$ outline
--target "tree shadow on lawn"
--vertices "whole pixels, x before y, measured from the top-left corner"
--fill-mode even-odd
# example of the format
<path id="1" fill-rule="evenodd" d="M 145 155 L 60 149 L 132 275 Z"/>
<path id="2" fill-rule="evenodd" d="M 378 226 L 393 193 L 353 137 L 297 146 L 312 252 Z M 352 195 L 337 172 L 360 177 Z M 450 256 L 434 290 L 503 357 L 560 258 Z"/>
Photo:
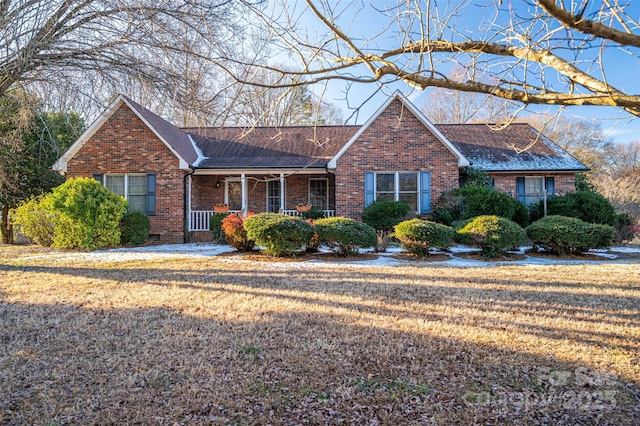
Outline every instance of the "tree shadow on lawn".
<path id="1" fill-rule="evenodd" d="M 339 314 L 285 310 L 265 312 L 257 318 L 239 313 L 235 320 L 224 319 L 221 309 L 208 315 L 195 309 L 191 315 L 176 307 L 91 309 L 59 300 L 49 304 L 0 303 L 1 381 L 0 420 L 7 423 L 156 424 L 190 423 L 299 424 L 306 421 L 316 424 L 356 423 L 365 424 L 431 423 L 436 424 L 532 423 L 571 424 L 632 424 L 640 413 L 639 406 L 624 389 L 620 379 L 586 368 L 583 363 L 567 362 L 554 358 L 457 338 L 436 336 L 426 331 L 392 328 L 392 312 L 379 325 L 358 323 L 358 316 L 346 317 Z"/>

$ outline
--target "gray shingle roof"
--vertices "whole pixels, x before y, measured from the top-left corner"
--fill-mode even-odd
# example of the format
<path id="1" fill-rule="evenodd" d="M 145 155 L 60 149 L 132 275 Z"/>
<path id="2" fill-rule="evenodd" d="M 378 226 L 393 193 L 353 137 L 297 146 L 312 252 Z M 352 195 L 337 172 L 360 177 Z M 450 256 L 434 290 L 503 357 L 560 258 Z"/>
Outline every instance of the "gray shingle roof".
<path id="1" fill-rule="evenodd" d="M 123 96 L 127 101 L 162 137 L 182 158 L 190 164 L 192 164 L 197 160 L 198 156 L 186 132 L 173 125 L 149 110 L 128 98 Z"/>
<path id="2" fill-rule="evenodd" d="M 290 127 L 230 128 L 187 128 L 181 129 L 190 134 L 206 158 L 198 164 L 198 168 L 278 168 L 325 167 L 327 163 L 350 138 L 356 133 L 360 126 L 294 126 Z"/>
<path id="3" fill-rule="evenodd" d="M 529 125 L 520 123 L 516 123 L 499 130 L 495 127 L 484 124 L 441 124 L 436 126 L 444 135 L 471 163 L 472 167 L 479 168 L 489 171 L 588 171 L 587 167 Z"/>

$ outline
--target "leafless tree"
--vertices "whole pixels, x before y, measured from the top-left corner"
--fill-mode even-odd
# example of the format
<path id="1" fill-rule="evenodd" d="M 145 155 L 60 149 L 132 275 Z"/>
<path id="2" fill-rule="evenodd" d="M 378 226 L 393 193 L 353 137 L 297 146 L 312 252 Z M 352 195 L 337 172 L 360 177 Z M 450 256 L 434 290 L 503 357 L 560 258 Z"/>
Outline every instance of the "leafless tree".
<path id="1" fill-rule="evenodd" d="M 481 93 L 527 104 L 614 106 L 636 116 L 640 116 L 640 97 L 608 78 L 611 67 L 616 66 L 606 61 L 615 49 L 625 52 L 630 69 L 636 69 L 640 44 L 640 25 L 629 9 L 631 1 L 606 0 L 602 2 L 541 0 L 515 2 L 499 0 L 443 2 L 433 0 L 384 2 L 306 0 L 305 8 L 291 2 L 272 8 L 259 4 L 251 7 L 256 17 L 253 21 L 257 25 L 270 28 L 270 42 L 291 60 L 285 68 L 271 63 L 268 68 L 290 78 L 281 80 L 281 86 L 310 84 L 339 79 L 349 82 L 387 84 L 400 81 L 419 89 L 434 87 L 466 92 Z M 255 65 L 236 61 L 233 67 L 221 61 L 220 65 L 238 80 L 246 81 L 247 72 L 236 72 L 238 67 L 246 69 Z M 452 66 L 463 71 L 463 79 L 451 78 Z"/>
<path id="2" fill-rule="evenodd" d="M 223 57 L 233 60 L 241 60 L 243 37 L 237 3 L 226 0 L 187 0 L 171 1 L 140 0 L 0 0 L 0 96 L 15 86 L 27 87 L 43 97 L 54 92 L 54 99 L 64 98 L 65 94 L 88 97 L 98 104 L 117 91 L 126 93 L 128 88 L 152 93 L 157 105 L 172 101 L 185 107 L 199 107 L 198 102 L 210 102 L 210 92 L 202 80 L 211 77 L 212 58 Z"/>

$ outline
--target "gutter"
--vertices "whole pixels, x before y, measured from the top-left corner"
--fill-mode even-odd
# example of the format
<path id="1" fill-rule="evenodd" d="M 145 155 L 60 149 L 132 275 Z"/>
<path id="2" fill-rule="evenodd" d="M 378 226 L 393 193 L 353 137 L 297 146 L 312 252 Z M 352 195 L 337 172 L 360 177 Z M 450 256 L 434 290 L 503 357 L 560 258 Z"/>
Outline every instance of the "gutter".
<path id="1" fill-rule="evenodd" d="M 187 178 L 194 174 L 197 168 L 192 166 L 190 170 L 192 171 L 184 175 L 183 180 L 183 243 L 187 243 L 188 239 L 188 231 L 189 233 L 188 224 L 188 220 L 189 220 L 188 216 L 189 212 L 188 213 L 187 196 Z"/>

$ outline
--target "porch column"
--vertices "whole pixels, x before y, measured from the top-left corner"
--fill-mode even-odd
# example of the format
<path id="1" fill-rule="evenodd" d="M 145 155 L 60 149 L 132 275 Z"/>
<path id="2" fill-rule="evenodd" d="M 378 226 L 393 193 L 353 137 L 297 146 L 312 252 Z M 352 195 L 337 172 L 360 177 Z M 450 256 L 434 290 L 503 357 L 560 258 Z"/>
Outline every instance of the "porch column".
<path id="1" fill-rule="evenodd" d="M 241 179 L 242 205 L 242 209 L 245 215 L 247 214 L 248 210 L 248 196 L 247 191 L 246 178 L 244 173 L 241 174 Z"/>
<path id="2" fill-rule="evenodd" d="M 284 213 L 285 207 L 285 178 L 283 173 L 281 173 L 280 176 L 280 208 L 283 213 Z"/>

